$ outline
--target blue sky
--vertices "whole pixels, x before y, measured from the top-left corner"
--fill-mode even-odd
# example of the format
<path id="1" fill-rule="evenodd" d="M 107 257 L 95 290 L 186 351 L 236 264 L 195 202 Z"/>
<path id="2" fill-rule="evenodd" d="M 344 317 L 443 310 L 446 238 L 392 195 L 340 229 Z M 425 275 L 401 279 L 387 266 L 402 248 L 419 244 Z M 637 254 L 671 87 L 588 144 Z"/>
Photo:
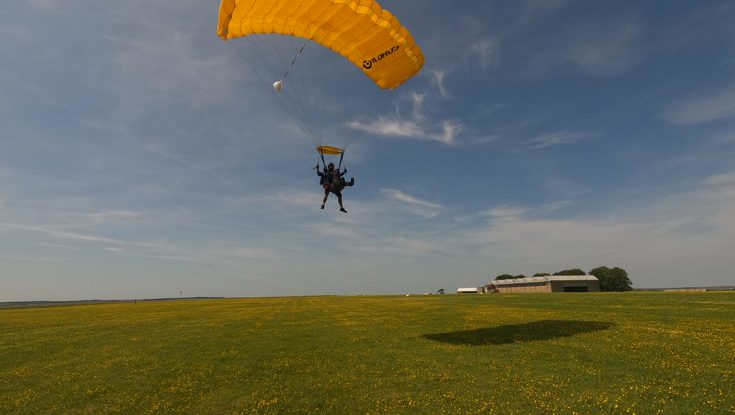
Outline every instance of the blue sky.
<path id="1" fill-rule="evenodd" d="M 238 296 L 425 292 L 484 284 L 492 274 L 550 272 L 573 267 L 619 266 L 627 269 L 636 287 L 735 284 L 735 55 L 735 5 L 730 1 L 633 1 L 530 0 L 516 1 L 382 1 L 411 31 L 427 57 L 423 72 L 394 92 L 364 91 L 377 97 L 340 97 L 338 85 L 348 78 L 363 89 L 365 77 L 324 72 L 317 80 L 329 116 L 323 126 L 325 136 L 351 136 L 346 165 L 358 183 L 344 193 L 348 214 L 340 214 L 333 199 L 320 211 L 321 190 L 312 168 L 316 160 L 312 144 L 283 109 L 275 93 L 232 48 L 215 36 L 218 2 L 179 0 L 100 3 L 89 0 L 9 0 L 0 5 L 0 252 L 0 301 L 178 296 Z"/>

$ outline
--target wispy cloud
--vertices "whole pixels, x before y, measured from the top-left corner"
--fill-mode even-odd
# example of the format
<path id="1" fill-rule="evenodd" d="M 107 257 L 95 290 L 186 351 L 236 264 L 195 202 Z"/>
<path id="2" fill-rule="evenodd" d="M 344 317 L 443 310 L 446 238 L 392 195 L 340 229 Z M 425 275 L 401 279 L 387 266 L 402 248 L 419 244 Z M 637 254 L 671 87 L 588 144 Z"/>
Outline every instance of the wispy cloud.
<path id="1" fill-rule="evenodd" d="M 444 70 L 433 69 L 429 71 L 431 78 L 431 83 L 437 91 L 439 91 L 440 96 L 445 99 L 450 99 L 451 97 L 445 86 L 445 82 L 447 74 L 448 73 Z"/>
<path id="2" fill-rule="evenodd" d="M 685 125 L 702 123 L 727 119 L 735 119 L 735 83 L 727 86 L 717 91 L 712 91 L 707 94 L 701 94 L 694 96 L 672 103 L 668 107 L 663 113 L 663 118 L 673 124 Z"/>
<path id="3" fill-rule="evenodd" d="M 127 221 L 140 218 L 144 215 L 140 212 L 138 212 L 123 210 L 105 210 L 90 214 L 90 221 L 94 224 L 100 224 L 110 222 Z"/>
<path id="4" fill-rule="evenodd" d="M 564 130 L 538 136 L 529 140 L 524 143 L 527 147 L 534 149 L 539 149 L 559 145 L 573 144 L 596 136 L 594 134 L 583 132 L 577 132 Z"/>
<path id="5" fill-rule="evenodd" d="M 608 30 L 604 27 L 588 28 L 585 34 L 579 37 L 577 41 L 570 44 L 566 52 L 566 58 L 586 72 L 595 75 L 612 75 L 624 72 L 638 64 L 643 57 L 642 53 L 638 48 L 638 43 L 642 35 L 642 28 L 635 22 L 631 21 L 624 24 L 614 26 L 614 30 Z"/>
<path id="6" fill-rule="evenodd" d="M 518 24 L 526 25 L 561 8 L 569 2 L 568 0 L 527 0 L 524 2 L 520 2 L 522 9 Z"/>
<path id="7" fill-rule="evenodd" d="M 263 259 L 267 260 L 278 259 L 281 255 L 276 251 L 269 248 L 237 248 L 233 249 L 227 249 L 223 250 L 206 252 L 203 256 L 206 258 L 221 259 L 234 259 L 238 260 L 245 259 Z"/>
<path id="8" fill-rule="evenodd" d="M 0 228 L 39 233 L 44 234 L 56 239 L 70 240 L 88 242 L 97 242 L 111 244 L 126 245 L 125 241 L 89 234 L 82 234 L 51 228 L 35 226 L 31 226 L 8 223 L 0 223 Z"/>
<path id="9" fill-rule="evenodd" d="M 482 213 L 489 217 L 485 226 L 463 229 L 456 239 L 465 241 L 471 240 L 475 248 L 498 260 L 498 265 L 508 263 L 525 272 L 547 269 L 555 269 L 575 264 L 588 268 L 604 264 L 617 264 L 631 271 L 635 282 L 641 286 L 650 286 L 653 282 L 646 273 L 669 269 L 672 273 L 669 284 L 684 284 L 687 280 L 687 275 L 699 267 L 704 267 L 712 272 L 729 272 L 730 262 L 723 256 L 725 248 L 735 235 L 735 174 L 728 172 L 706 178 L 700 187 L 675 195 L 651 199 L 615 210 L 615 216 L 578 217 L 563 219 L 549 219 L 543 215 L 546 205 L 536 207 L 502 206 Z"/>
<path id="10" fill-rule="evenodd" d="M 730 172 L 714 175 L 709 177 L 704 180 L 703 184 L 710 186 L 728 186 L 735 185 L 735 172 Z"/>
<path id="11" fill-rule="evenodd" d="M 440 214 L 445 209 L 442 205 L 424 200 L 396 189 L 381 189 L 382 193 L 390 199 L 398 201 L 406 205 L 410 211 L 418 215 L 433 218 Z"/>
<path id="12" fill-rule="evenodd" d="M 310 230 L 310 231 L 321 236 L 347 238 L 352 239 L 357 238 L 361 235 L 358 232 L 345 226 L 341 226 L 337 224 L 331 223 L 325 223 L 323 224 L 319 224 L 309 225 L 305 227 Z"/>
<path id="13" fill-rule="evenodd" d="M 0 259 L 7 260 L 25 262 L 32 263 L 45 262 L 58 263 L 65 262 L 74 258 L 69 257 L 65 257 L 59 256 L 55 257 L 51 256 L 21 255 L 17 255 L 1 253 L 0 255 Z"/>
<path id="14" fill-rule="evenodd" d="M 352 244 L 344 248 L 349 252 L 360 254 L 396 256 L 420 256 L 425 255 L 437 250 L 439 248 L 431 241 L 426 239 L 399 237 L 392 237 L 380 240 L 380 243 L 370 244 Z"/>
<path id="15" fill-rule="evenodd" d="M 77 246 L 49 243 L 39 243 L 36 245 L 40 246 L 68 250 L 73 250 L 77 251 L 82 249 L 81 248 Z"/>
<path id="16" fill-rule="evenodd" d="M 384 116 L 372 121 L 353 120 L 347 124 L 350 128 L 386 137 L 403 138 L 434 141 L 449 145 L 456 145 L 458 136 L 463 132 L 464 126 L 459 122 L 451 120 L 443 120 L 437 123 L 431 122 L 424 112 L 425 94 L 414 93 L 410 95 L 412 106 L 411 116 L 407 119 L 398 114 L 388 117 Z"/>
<path id="17" fill-rule="evenodd" d="M 34 8 L 40 11 L 49 12 L 53 12 L 57 10 L 60 5 L 59 3 L 53 0 L 27 0 L 28 4 L 29 4 Z"/>
<path id="18" fill-rule="evenodd" d="M 476 60 L 479 64 L 479 67 L 484 70 L 496 69 L 501 63 L 501 39 L 488 37 L 489 38 L 483 38 L 471 44 L 467 52 L 467 58 Z"/>
<path id="19" fill-rule="evenodd" d="M 492 218 L 519 217 L 528 212 L 529 208 L 525 207 L 515 206 L 499 206 L 480 213 L 484 216 L 487 216 Z"/>

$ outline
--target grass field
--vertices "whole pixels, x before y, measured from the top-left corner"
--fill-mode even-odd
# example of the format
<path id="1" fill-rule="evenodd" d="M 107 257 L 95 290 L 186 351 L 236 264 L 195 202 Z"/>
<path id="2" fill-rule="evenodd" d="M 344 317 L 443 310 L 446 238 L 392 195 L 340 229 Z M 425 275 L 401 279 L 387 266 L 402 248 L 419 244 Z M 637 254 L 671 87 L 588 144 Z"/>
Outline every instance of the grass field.
<path id="1" fill-rule="evenodd" d="M 577 414 L 714 414 L 735 413 L 735 293 L 633 293 L 615 294 L 554 294 L 382 297 L 313 297 L 149 302 L 0 309 L 0 414 L 204 413 L 335 414 L 476 413 L 521 414 L 542 413 Z"/>

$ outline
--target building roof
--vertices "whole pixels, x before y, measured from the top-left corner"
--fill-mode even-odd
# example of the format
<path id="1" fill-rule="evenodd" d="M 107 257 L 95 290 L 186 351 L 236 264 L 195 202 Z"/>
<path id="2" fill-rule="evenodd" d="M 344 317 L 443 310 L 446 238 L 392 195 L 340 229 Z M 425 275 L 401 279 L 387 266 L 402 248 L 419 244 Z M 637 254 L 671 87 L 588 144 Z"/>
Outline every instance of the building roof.
<path id="1" fill-rule="evenodd" d="M 458 288 L 457 291 L 473 291 L 475 292 L 480 288 L 476 287 L 470 287 L 468 288 Z"/>
<path id="2" fill-rule="evenodd" d="M 497 286 L 521 284 L 534 283 L 544 283 L 554 281 L 598 281 L 598 278 L 592 275 L 576 275 L 574 276 L 550 276 L 532 277 L 516 279 L 496 280 L 491 281 L 490 284 Z"/>

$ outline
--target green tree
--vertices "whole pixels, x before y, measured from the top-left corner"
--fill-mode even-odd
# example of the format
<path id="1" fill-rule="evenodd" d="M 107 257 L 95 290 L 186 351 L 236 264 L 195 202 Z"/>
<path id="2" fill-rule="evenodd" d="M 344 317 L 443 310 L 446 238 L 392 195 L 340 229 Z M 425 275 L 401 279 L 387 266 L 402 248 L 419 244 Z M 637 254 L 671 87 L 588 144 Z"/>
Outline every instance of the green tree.
<path id="1" fill-rule="evenodd" d="M 582 275 L 583 275 L 587 274 L 582 270 L 578 268 L 574 268 L 576 269 L 571 269 L 560 271 L 556 273 L 552 275 L 559 276 Z"/>
<path id="2" fill-rule="evenodd" d="M 532 276 L 534 277 L 540 277 L 545 276 L 549 276 L 552 274 L 546 273 L 537 273 Z"/>
<path id="3" fill-rule="evenodd" d="M 501 280 L 512 279 L 516 278 L 512 275 L 508 274 L 501 274 L 496 277 L 495 280 Z"/>
<path id="4" fill-rule="evenodd" d="M 588 273 L 597 277 L 600 283 L 600 287 L 601 291 L 628 291 L 632 290 L 632 282 L 629 278 L 627 273 L 624 269 L 616 267 L 614 268 L 609 268 L 605 266 L 597 267 Z"/>
<path id="5" fill-rule="evenodd" d="M 437 293 L 440 294 L 445 294 L 445 290 L 443 288 L 439 288 L 441 289 L 437 290 Z"/>
<path id="6" fill-rule="evenodd" d="M 521 274 L 517 275 L 513 278 L 519 279 L 524 278 L 528 278 L 525 275 Z"/>

